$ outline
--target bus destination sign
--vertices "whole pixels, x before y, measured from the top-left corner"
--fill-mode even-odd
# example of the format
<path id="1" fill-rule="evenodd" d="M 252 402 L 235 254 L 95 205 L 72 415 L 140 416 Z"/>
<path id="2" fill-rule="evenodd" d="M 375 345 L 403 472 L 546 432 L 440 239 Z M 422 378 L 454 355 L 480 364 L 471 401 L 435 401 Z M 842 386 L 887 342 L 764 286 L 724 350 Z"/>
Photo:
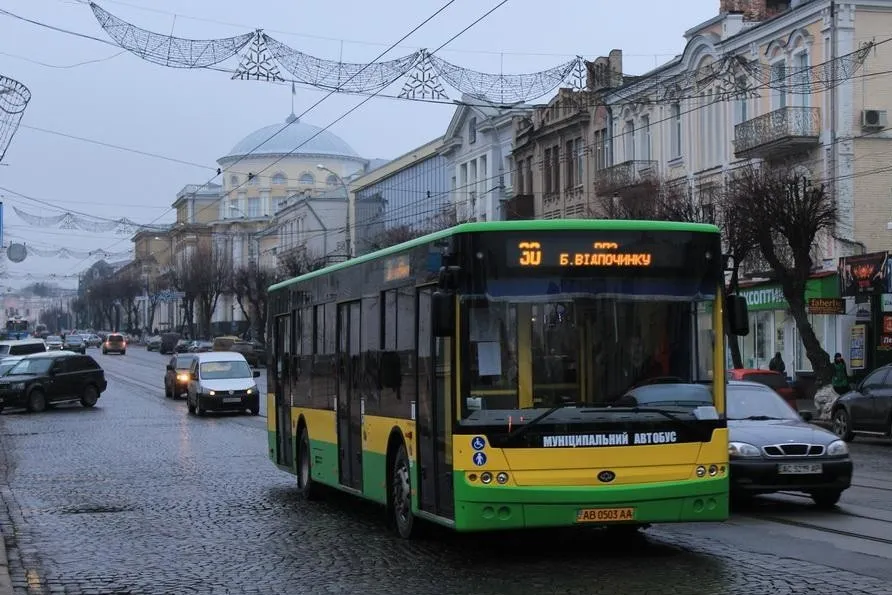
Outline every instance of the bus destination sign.
<path id="1" fill-rule="evenodd" d="M 551 241 L 532 239 L 509 242 L 507 248 L 508 266 L 524 268 L 544 267 L 549 268 L 646 268 L 653 266 L 653 251 L 650 247 L 638 246 L 625 247 L 620 243 L 613 241 L 563 241 L 556 239 Z"/>

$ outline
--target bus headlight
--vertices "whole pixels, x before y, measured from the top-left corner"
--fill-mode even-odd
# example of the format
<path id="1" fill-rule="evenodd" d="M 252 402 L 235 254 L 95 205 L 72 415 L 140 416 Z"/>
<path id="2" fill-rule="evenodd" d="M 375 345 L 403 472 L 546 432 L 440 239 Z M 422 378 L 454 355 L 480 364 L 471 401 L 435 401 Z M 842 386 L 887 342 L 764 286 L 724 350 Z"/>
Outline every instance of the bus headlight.
<path id="1" fill-rule="evenodd" d="M 705 476 L 707 472 L 707 471 L 706 467 L 701 465 L 696 468 L 696 473 L 697 477 L 701 478 Z"/>
<path id="2" fill-rule="evenodd" d="M 751 444 L 742 442 L 729 442 L 729 456 L 732 457 L 749 458 L 762 456 L 759 449 Z"/>
<path id="3" fill-rule="evenodd" d="M 499 472 L 496 477 L 496 481 L 500 484 L 504 484 L 508 482 L 509 477 L 507 473 L 503 472 Z"/>
<path id="4" fill-rule="evenodd" d="M 481 481 L 483 484 L 487 484 L 491 483 L 493 478 L 491 473 L 489 472 L 483 472 L 480 477 Z"/>

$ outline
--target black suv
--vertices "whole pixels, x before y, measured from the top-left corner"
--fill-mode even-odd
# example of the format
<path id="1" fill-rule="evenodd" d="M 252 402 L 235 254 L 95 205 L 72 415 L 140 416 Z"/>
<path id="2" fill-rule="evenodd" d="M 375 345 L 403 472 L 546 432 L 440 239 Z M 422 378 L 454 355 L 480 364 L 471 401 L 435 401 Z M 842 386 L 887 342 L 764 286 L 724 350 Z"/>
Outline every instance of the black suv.
<path id="1" fill-rule="evenodd" d="M 63 350 L 81 353 L 82 354 L 86 354 L 87 345 L 83 336 L 75 334 L 68 334 L 63 341 Z"/>
<path id="2" fill-rule="evenodd" d="M 107 387 L 104 371 L 91 356 L 55 351 L 26 356 L 13 367 L 6 376 L 0 378 L 0 411 L 6 407 L 25 407 L 31 412 L 41 412 L 51 403 L 78 401 L 85 407 L 93 407 Z"/>

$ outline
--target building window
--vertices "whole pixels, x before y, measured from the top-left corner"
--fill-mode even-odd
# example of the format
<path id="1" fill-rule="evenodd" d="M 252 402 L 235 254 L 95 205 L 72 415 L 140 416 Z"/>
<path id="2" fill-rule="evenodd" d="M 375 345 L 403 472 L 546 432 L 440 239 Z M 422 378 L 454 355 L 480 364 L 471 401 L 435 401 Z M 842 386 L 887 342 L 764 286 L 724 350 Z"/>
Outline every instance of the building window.
<path id="1" fill-rule="evenodd" d="M 576 185 L 580 186 L 584 184 L 584 175 L 585 163 L 584 158 L 585 154 L 584 139 L 578 136 L 575 140 L 576 175 Z"/>
<path id="2" fill-rule="evenodd" d="M 525 179 L 523 173 L 523 160 L 520 160 L 519 165 L 517 165 L 515 175 L 515 188 L 516 194 L 520 195 L 525 194 Z"/>
<path id="3" fill-rule="evenodd" d="M 312 173 L 306 172 L 301 175 L 299 179 L 299 183 L 303 185 L 315 185 L 315 178 Z"/>
<path id="4" fill-rule="evenodd" d="M 643 160 L 652 160 L 651 149 L 651 132 L 649 115 L 643 115 L 641 119 L 642 129 L 641 156 Z"/>
<path id="5" fill-rule="evenodd" d="M 230 178 L 230 185 L 234 187 L 238 185 L 239 183 L 239 177 L 236 175 L 231 175 Z"/>
<path id="6" fill-rule="evenodd" d="M 326 177 L 326 184 L 330 187 L 340 186 L 340 179 L 337 175 L 331 174 Z"/>
<path id="7" fill-rule="evenodd" d="M 283 197 L 277 197 L 272 200 L 271 214 L 276 214 L 284 205 L 287 200 Z"/>
<path id="8" fill-rule="evenodd" d="M 682 128 L 681 107 L 679 103 L 671 104 L 670 111 L 670 116 L 671 132 L 670 136 L 671 148 L 671 155 L 672 159 L 681 157 L 682 153 Z"/>
<path id="9" fill-rule="evenodd" d="M 786 76 L 786 61 L 782 59 L 776 62 L 771 65 L 771 76 L 772 98 L 771 98 L 773 110 L 781 109 L 787 107 L 787 87 L 784 83 Z"/>
<path id="10" fill-rule="evenodd" d="M 256 218 L 262 216 L 261 205 L 261 199 L 258 197 L 252 197 L 248 199 L 247 208 L 247 216 L 250 218 Z"/>
<path id="11" fill-rule="evenodd" d="M 469 119 L 468 128 L 468 144 L 475 144 L 477 137 L 477 118 L 473 117 Z"/>
<path id="12" fill-rule="evenodd" d="M 259 183 L 259 176 L 256 175 L 252 173 L 249 173 L 248 177 L 248 181 L 249 185 L 254 186 L 258 185 Z"/>
<path id="13" fill-rule="evenodd" d="M 551 193 L 558 193 L 560 190 L 560 148 L 558 144 L 552 147 L 551 157 L 552 161 L 552 174 L 553 176 Z"/>
<path id="14" fill-rule="evenodd" d="M 607 130 L 608 129 L 604 128 L 594 133 L 595 167 L 596 171 L 604 169 L 609 165 L 608 148 L 609 150 Z"/>
<path id="15" fill-rule="evenodd" d="M 543 164 L 544 168 L 544 189 L 546 194 L 549 194 L 553 192 L 552 187 L 553 189 L 552 179 L 553 177 L 551 167 L 552 162 L 551 157 L 551 149 L 547 147 L 544 151 L 544 160 Z"/>
<path id="16" fill-rule="evenodd" d="M 808 53 L 804 51 L 794 56 L 794 72 L 792 77 L 793 93 L 793 100 L 798 106 L 805 107 L 810 107 L 810 97 L 812 90 L 810 82 L 810 62 Z"/>
<path id="17" fill-rule="evenodd" d="M 630 120 L 626 120 L 623 133 L 624 137 L 625 159 L 627 161 L 635 161 L 635 128 L 634 121 Z"/>
<path id="18" fill-rule="evenodd" d="M 274 185 L 282 185 L 287 183 L 287 179 L 284 173 L 279 172 L 274 175 L 271 179 L 271 183 Z"/>
<path id="19" fill-rule="evenodd" d="M 748 104 L 749 100 L 747 94 L 747 81 L 746 77 L 739 77 L 737 80 L 737 87 L 739 91 L 739 95 L 735 104 L 735 125 L 746 121 L 749 119 L 748 112 Z"/>

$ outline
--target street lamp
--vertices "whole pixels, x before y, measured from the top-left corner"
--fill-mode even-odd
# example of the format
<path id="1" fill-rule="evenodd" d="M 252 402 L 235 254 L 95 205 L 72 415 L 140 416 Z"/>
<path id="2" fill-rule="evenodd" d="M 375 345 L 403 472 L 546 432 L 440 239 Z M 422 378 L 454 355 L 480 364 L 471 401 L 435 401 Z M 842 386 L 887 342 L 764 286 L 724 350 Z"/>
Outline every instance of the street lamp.
<path id="1" fill-rule="evenodd" d="M 345 222 L 346 229 L 345 240 L 345 245 L 348 259 L 352 257 L 352 245 L 351 212 L 350 195 L 348 187 L 341 176 L 327 167 L 319 163 L 316 167 L 320 170 L 328 172 L 337 178 L 338 181 L 345 191 L 345 196 L 347 200 Z"/>

